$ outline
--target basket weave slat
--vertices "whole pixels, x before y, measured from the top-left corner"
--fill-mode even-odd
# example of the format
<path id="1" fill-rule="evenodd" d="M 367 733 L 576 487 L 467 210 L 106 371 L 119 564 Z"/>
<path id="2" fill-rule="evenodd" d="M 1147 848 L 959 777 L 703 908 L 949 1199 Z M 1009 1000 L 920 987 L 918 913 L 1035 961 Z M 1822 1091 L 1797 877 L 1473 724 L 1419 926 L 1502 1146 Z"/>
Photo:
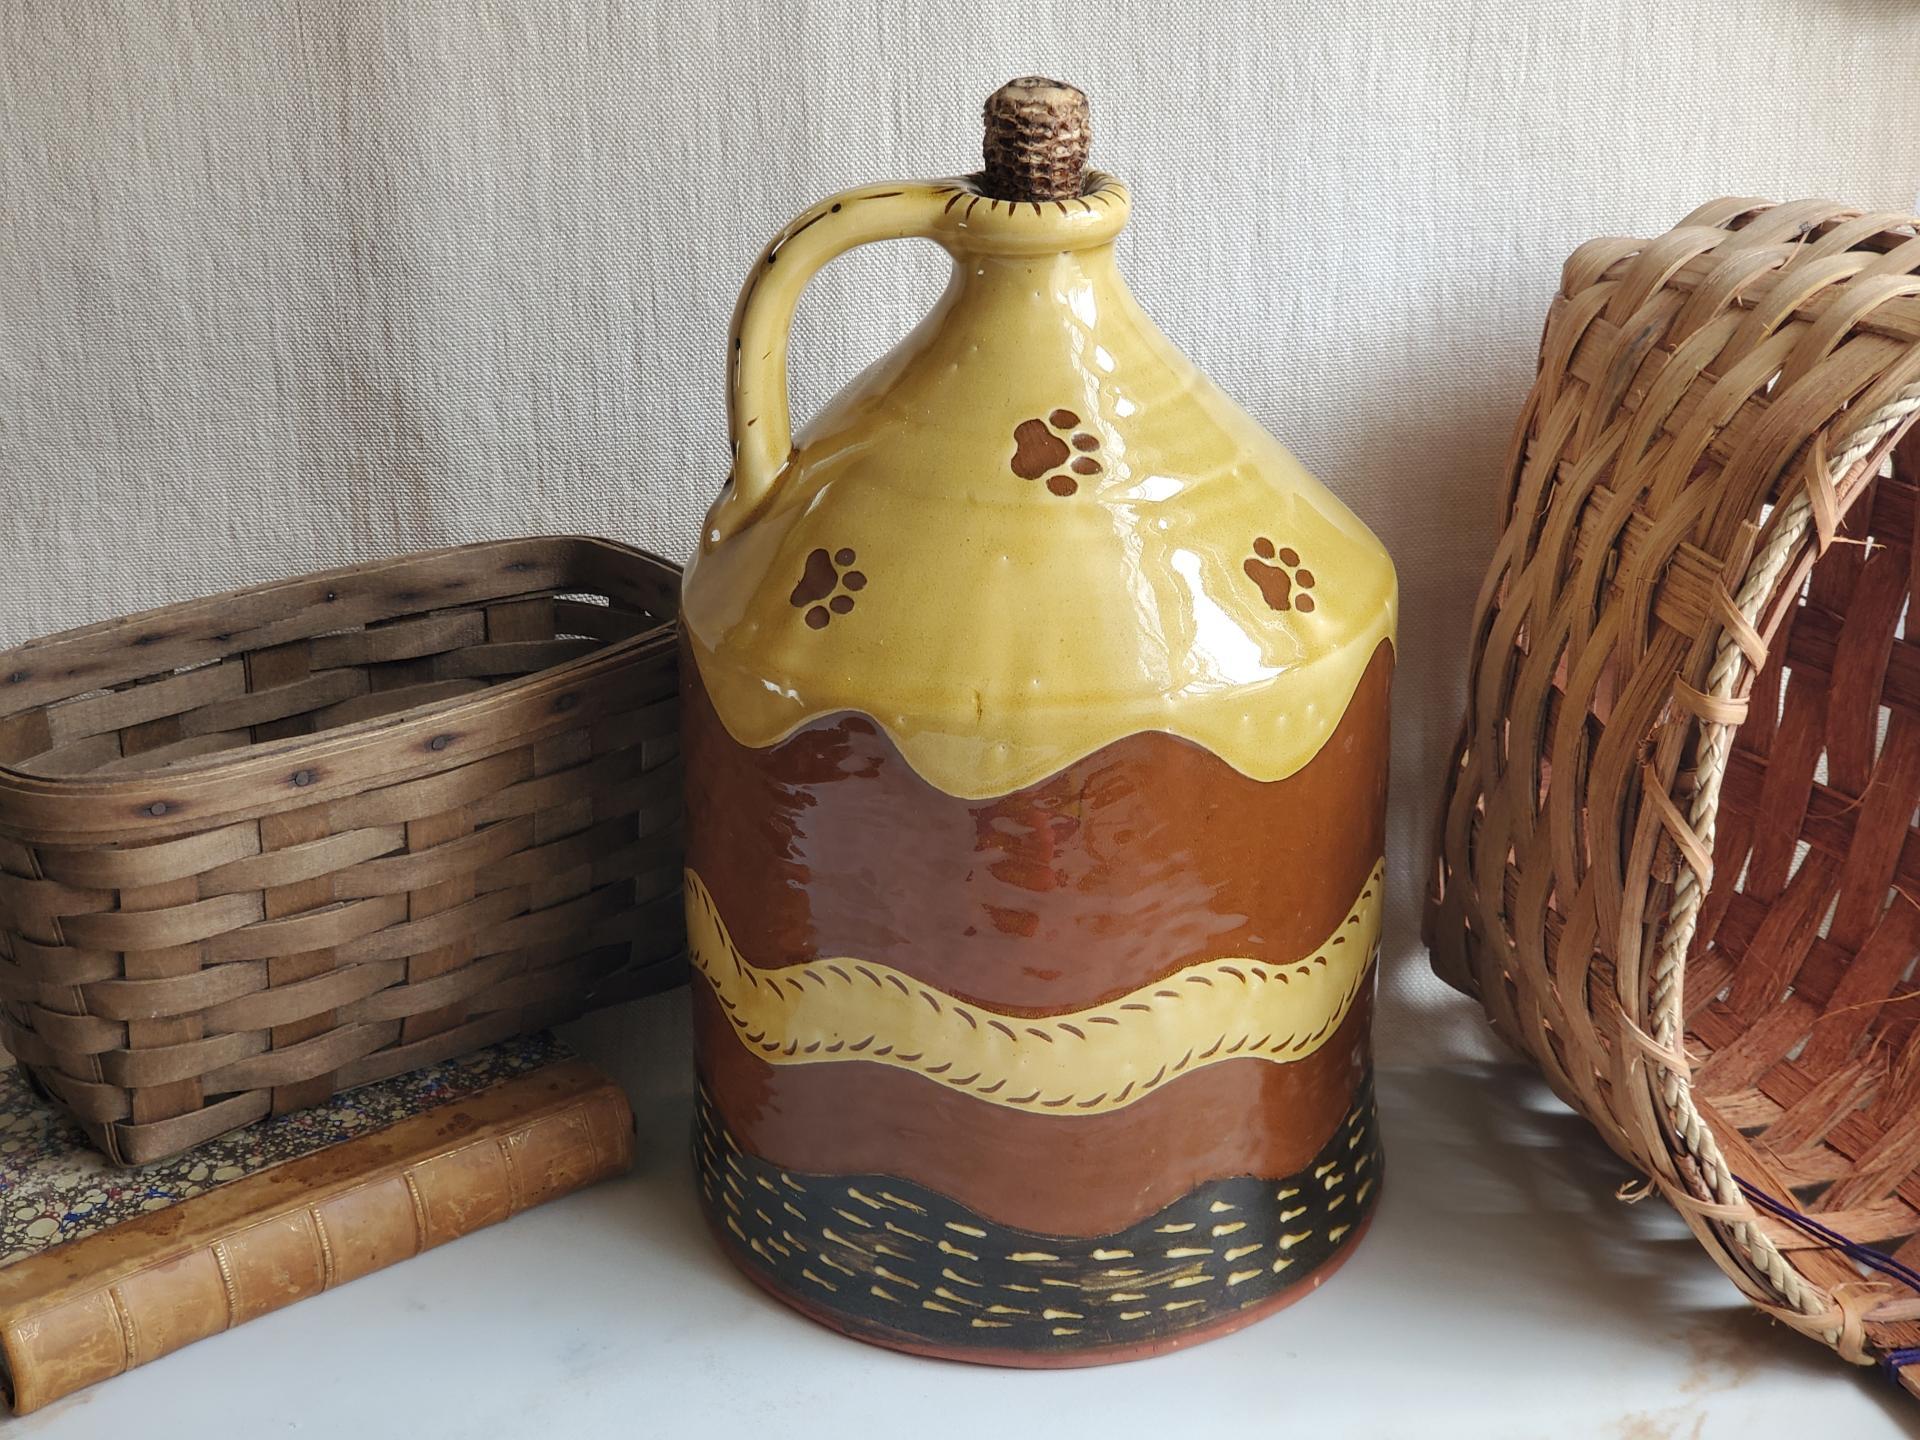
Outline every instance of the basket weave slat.
<path id="1" fill-rule="evenodd" d="M 612 542 L 562 537 L 468 546 L 268 585 L 66 633 L 0 653 L 0 1041 L 114 1159 L 146 1162 L 248 1122 L 677 981 L 682 963 L 674 566 Z"/>
<path id="2" fill-rule="evenodd" d="M 1427 934 L 1437 972 L 1479 999 L 1497 1029 L 1674 1204 L 1702 1244 L 1756 1305 L 1856 1362 L 1893 1359 L 1904 1385 L 1920 1394 L 1920 1294 L 1753 1202 L 1761 1193 L 1860 1245 L 1920 1266 L 1920 630 L 1909 614 L 1919 579 L 1920 243 L 1912 217 L 1864 214 L 1827 203 L 1726 200 L 1702 208 L 1665 237 L 1592 241 L 1569 260 L 1545 325 L 1538 376 L 1508 452 L 1506 525 L 1477 605 L 1467 715 L 1444 799 Z"/>

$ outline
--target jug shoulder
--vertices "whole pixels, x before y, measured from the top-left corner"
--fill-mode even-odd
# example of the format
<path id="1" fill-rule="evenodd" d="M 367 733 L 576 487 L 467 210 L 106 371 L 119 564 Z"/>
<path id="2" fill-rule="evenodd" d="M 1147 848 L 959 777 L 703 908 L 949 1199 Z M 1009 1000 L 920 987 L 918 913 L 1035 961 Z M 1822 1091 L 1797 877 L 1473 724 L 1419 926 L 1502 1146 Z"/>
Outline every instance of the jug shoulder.
<path id="1" fill-rule="evenodd" d="M 1084 401 L 984 424 L 975 416 L 949 424 L 942 445 L 902 444 L 899 426 L 879 425 L 872 436 L 801 452 L 813 462 L 782 489 L 781 503 L 693 562 L 686 578 L 684 616 L 690 650 L 722 720 L 743 744 L 770 746 L 810 721 L 850 710 L 871 716 L 928 782 L 953 795 L 996 795 L 1034 781 L 1127 734 L 1157 729 L 1186 737 L 1256 778 L 1280 779 L 1306 763 L 1332 731 L 1375 649 L 1395 635 L 1398 587 L 1390 559 L 1369 530 L 1262 431 L 1180 452 L 1105 425 Z M 1189 404 L 1209 409 L 1213 398 L 1192 392 Z"/>

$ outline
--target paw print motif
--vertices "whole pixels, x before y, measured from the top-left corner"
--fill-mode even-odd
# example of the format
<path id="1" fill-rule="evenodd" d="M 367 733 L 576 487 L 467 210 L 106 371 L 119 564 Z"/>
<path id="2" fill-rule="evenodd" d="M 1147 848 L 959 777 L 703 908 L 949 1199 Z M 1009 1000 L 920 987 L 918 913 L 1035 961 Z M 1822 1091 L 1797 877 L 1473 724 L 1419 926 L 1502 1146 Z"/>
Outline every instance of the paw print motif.
<path id="1" fill-rule="evenodd" d="M 1262 536 L 1253 541 L 1253 555 L 1245 560 L 1243 569 L 1260 590 L 1268 606 L 1275 611 L 1295 610 L 1308 614 L 1316 608 L 1316 603 L 1310 592 L 1316 581 L 1312 571 L 1301 567 L 1299 553 L 1290 547 L 1276 548 L 1269 538 Z"/>
<path id="2" fill-rule="evenodd" d="M 1063 498 L 1075 494 L 1080 483 L 1076 476 L 1092 477 L 1105 468 L 1094 453 L 1101 445 L 1098 436 L 1076 429 L 1082 422 L 1075 412 L 1060 407 L 1044 419 L 1031 418 L 1018 423 L 1013 433 L 1015 449 L 1009 463 L 1014 474 L 1026 480 L 1046 479 L 1047 490 Z"/>
<path id="3" fill-rule="evenodd" d="M 802 575 L 790 595 L 790 605 L 804 611 L 804 621 L 810 629 L 823 630 L 835 615 L 845 615 L 854 608 L 854 593 L 864 589 L 868 578 L 860 571 L 852 568 L 857 558 L 854 549 L 842 548 L 830 553 L 826 548 L 816 548 L 808 555 Z"/>

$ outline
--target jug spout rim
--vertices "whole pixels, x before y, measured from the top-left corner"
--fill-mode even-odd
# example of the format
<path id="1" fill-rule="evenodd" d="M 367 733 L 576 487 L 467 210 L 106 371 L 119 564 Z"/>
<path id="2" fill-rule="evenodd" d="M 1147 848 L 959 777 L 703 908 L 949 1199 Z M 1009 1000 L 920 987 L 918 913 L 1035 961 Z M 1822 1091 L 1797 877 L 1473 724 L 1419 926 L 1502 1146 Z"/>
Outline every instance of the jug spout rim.
<path id="1" fill-rule="evenodd" d="M 1087 248 L 1110 243 L 1129 222 L 1132 200 L 1127 186 L 1111 173 L 1089 170 L 1080 194 L 1056 199 L 1007 199 L 990 194 L 983 186 L 983 171 L 928 183 L 929 197 L 939 202 L 941 214 L 932 237 L 953 251 L 1020 254 L 1035 254 Z"/>

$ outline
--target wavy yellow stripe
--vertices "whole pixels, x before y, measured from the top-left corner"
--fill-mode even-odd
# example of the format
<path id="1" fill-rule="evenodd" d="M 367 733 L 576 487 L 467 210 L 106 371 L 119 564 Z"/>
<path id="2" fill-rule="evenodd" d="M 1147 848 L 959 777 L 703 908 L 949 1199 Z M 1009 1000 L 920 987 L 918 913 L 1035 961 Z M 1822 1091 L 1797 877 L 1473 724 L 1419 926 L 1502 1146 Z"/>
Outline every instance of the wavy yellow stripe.
<path id="1" fill-rule="evenodd" d="M 1377 864 L 1344 920 L 1312 954 L 1282 965 L 1239 959 L 1202 961 L 1104 1004 L 1040 1019 L 1008 1015 L 962 1002 L 888 966 L 842 957 L 770 969 L 751 967 L 733 943 L 705 885 L 691 869 L 685 875 L 692 964 L 709 981 L 742 1044 L 773 1064 L 813 1064 L 860 1058 L 907 1070 L 992 1103 L 1017 1108 L 1095 1114 L 1122 1108 L 1183 1073 L 1243 1056 L 1284 1064 L 1313 1053 L 1336 1030 L 1366 979 L 1377 947 L 1384 864 Z"/>

